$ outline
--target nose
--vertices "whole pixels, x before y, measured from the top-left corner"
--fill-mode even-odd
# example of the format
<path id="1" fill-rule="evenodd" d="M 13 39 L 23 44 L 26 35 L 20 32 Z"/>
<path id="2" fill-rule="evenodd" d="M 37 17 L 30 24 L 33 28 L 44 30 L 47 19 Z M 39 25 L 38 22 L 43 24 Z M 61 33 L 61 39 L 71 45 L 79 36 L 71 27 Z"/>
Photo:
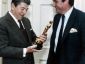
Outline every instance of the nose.
<path id="1" fill-rule="evenodd" d="M 27 9 L 24 9 L 23 12 L 24 16 L 27 12 Z"/>
<path id="2" fill-rule="evenodd" d="M 27 8 L 22 11 L 24 16 L 27 12 L 28 8 Z"/>

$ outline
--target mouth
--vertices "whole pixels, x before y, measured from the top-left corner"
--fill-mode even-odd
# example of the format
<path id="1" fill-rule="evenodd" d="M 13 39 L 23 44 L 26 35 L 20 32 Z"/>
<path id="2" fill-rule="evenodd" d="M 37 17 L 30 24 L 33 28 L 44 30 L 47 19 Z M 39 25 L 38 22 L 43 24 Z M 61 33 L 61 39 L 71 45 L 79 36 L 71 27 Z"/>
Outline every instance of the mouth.
<path id="1" fill-rule="evenodd" d="M 20 15 L 21 18 L 25 16 L 24 15 Z"/>

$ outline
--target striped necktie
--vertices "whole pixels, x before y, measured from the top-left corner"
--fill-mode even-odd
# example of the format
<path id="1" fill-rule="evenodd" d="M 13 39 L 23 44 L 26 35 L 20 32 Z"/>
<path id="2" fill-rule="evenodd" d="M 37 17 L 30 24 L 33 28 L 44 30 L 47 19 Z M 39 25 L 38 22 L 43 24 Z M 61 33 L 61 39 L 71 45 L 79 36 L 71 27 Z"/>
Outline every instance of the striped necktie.
<path id="1" fill-rule="evenodd" d="M 20 29 L 24 29 L 22 24 L 21 21 L 22 20 L 18 20 L 20 27 Z"/>

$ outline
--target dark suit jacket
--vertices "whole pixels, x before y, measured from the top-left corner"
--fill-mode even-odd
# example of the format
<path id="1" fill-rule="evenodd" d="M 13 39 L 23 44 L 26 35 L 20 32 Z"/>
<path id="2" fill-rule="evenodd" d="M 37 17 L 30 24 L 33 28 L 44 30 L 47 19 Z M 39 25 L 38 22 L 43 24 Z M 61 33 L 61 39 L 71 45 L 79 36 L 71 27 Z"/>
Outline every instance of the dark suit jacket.
<path id="1" fill-rule="evenodd" d="M 56 49 L 56 54 L 54 51 L 54 47 L 55 43 L 54 42 L 55 40 L 56 30 L 59 22 L 60 16 L 59 14 L 55 15 L 54 19 L 53 30 L 50 43 L 50 49 L 47 61 L 47 64 L 85 64 L 85 13 L 82 12 L 74 8 L 70 16 L 67 24 L 63 35 L 62 42 L 60 43 L 59 41 Z"/>
<path id="2" fill-rule="evenodd" d="M 23 57 L 23 48 L 25 48 L 32 45 L 32 42 L 35 41 L 36 36 L 31 27 L 31 25 L 28 19 L 23 17 L 22 20 L 23 23 L 27 32 L 29 42 L 26 41 L 22 33 L 16 23 L 10 15 L 8 12 L 4 17 L 0 18 L 0 56 L 3 57 L 3 62 L 1 63 L 6 64 L 34 64 L 34 62 L 33 53 L 29 53 L 25 56 L 27 57 Z"/>

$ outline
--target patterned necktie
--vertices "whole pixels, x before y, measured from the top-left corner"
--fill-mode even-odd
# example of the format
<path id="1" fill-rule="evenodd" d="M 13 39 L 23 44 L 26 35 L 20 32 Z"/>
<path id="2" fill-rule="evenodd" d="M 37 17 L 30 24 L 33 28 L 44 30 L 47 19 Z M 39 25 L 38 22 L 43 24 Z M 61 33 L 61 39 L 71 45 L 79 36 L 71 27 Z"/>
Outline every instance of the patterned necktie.
<path id="1" fill-rule="evenodd" d="M 22 33 L 27 42 L 29 42 L 29 40 L 28 35 L 26 30 L 23 26 L 21 20 L 18 20 L 20 26 L 20 30 Z M 26 43 L 29 44 L 31 43 Z"/>
<path id="2" fill-rule="evenodd" d="M 22 24 L 20 20 L 18 20 L 20 27 L 20 29 L 24 29 Z"/>

